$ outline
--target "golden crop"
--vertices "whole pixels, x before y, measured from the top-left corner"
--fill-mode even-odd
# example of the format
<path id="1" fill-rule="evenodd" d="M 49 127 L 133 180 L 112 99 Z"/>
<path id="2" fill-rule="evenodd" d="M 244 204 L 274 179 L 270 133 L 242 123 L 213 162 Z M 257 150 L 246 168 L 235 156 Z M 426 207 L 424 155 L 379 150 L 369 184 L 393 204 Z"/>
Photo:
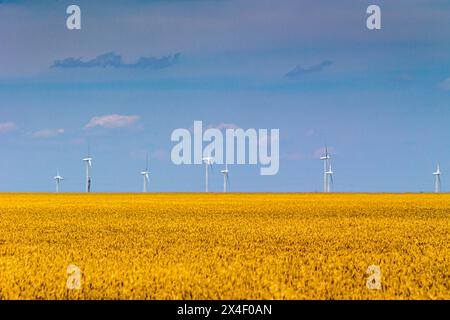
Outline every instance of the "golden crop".
<path id="1" fill-rule="evenodd" d="M 450 195 L 297 194 L 52 194 L 1 194 L 0 199 L 0 299 L 357 299 L 450 299 Z M 381 268 L 381 290 L 369 290 L 366 285 L 369 275 L 365 273 L 371 264 Z M 78 267 L 81 272 L 80 290 L 70 290 L 67 286 L 69 264 Z"/>

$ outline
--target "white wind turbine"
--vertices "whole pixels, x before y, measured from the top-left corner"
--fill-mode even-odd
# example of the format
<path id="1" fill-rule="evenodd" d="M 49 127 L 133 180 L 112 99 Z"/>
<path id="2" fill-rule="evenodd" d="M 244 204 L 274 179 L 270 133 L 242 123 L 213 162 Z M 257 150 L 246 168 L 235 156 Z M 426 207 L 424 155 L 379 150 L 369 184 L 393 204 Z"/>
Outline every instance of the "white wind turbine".
<path id="1" fill-rule="evenodd" d="M 325 155 L 321 157 L 320 156 L 320 160 L 324 161 L 324 192 L 328 192 L 329 188 L 328 175 L 328 165 L 331 158 L 331 157 L 328 152 L 327 145 L 325 148 Z"/>
<path id="2" fill-rule="evenodd" d="M 223 173 L 224 179 L 224 186 L 223 186 L 225 194 L 227 192 L 227 188 L 229 184 L 229 172 L 227 164 L 226 163 L 225 170 L 221 170 L 222 175 Z"/>
<path id="3" fill-rule="evenodd" d="M 213 158 L 211 157 L 205 157 L 202 159 L 205 164 L 205 192 L 209 192 L 209 167 L 211 167 L 213 163 Z"/>
<path id="4" fill-rule="evenodd" d="M 148 187 L 150 171 L 149 173 L 148 168 L 148 153 L 147 155 L 146 162 L 146 166 L 145 170 L 140 173 L 143 177 L 143 192 L 146 193 L 148 192 Z"/>
<path id="5" fill-rule="evenodd" d="M 88 149 L 88 156 L 83 159 L 83 163 L 84 161 L 86 165 L 86 191 L 88 194 L 91 190 L 91 183 L 90 170 L 92 167 L 92 162 L 93 158 L 90 156 L 90 152 Z"/>
<path id="6" fill-rule="evenodd" d="M 435 176 L 435 193 L 440 193 L 441 191 L 441 177 L 440 179 L 441 174 L 440 167 L 438 163 L 437 167 L 437 171 L 432 174 Z"/>
<path id="7" fill-rule="evenodd" d="M 55 177 L 54 178 L 55 182 L 56 180 L 56 192 L 59 193 L 60 191 L 60 185 L 62 180 L 64 180 L 64 178 L 59 174 L 59 170 L 57 170 L 57 173 Z"/>

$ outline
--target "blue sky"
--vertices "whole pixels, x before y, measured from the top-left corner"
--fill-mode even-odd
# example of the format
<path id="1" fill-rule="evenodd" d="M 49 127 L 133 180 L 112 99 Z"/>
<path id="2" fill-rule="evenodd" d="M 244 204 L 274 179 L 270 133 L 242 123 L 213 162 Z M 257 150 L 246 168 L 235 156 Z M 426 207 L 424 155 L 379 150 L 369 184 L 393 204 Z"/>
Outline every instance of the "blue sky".
<path id="1" fill-rule="evenodd" d="M 0 191 L 53 191 L 56 168 L 65 177 L 63 191 L 83 191 L 84 178 L 83 159 L 90 143 L 94 159 L 93 191 L 141 191 L 142 183 L 139 173 L 144 167 L 146 153 L 150 153 L 151 191 L 203 191 L 203 166 L 174 166 L 170 160 L 171 132 L 177 128 L 191 128 L 195 119 L 209 126 L 234 125 L 243 128 L 280 128 L 280 170 L 277 176 L 259 176 L 259 166 L 230 166 L 231 191 L 320 191 L 322 187 L 322 164 L 318 159 L 325 142 L 332 150 L 336 191 L 369 191 L 416 192 L 433 190 L 433 173 L 437 162 L 441 163 L 443 188 L 448 191 L 446 173 L 450 165 L 449 130 L 450 106 L 450 2 L 437 0 L 363 1 L 240 1 L 234 0 L 156 1 L 76 1 L 0 1 Z M 77 3 L 82 10 L 82 30 L 70 31 L 65 28 L 66 6 Z M 370 31 L 366 28 L 366 9 L 369 4 L 379 4 L 382 10 L 382 30 Z M 215 166 L 209 182 L 213 191 L 220 191 L 222 185 L 221 168 Z"/>

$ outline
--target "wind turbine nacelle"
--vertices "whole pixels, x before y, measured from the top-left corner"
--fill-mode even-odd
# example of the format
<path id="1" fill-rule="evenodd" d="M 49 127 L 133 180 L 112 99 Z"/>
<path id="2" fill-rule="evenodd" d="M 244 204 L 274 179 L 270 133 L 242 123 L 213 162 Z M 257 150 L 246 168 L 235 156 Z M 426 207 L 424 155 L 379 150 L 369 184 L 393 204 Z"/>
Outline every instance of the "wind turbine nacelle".
<path id="1" fill-rule="evenodd" d="M 94 159 L 90 158 L 86 158 L 82 160 L 85 162 L 86 162 L 89 167 L 92 167 L 92 160 Z"/>
<path id="2" fill-rule="evenodd" d="M 210 157 L 206 157 L 201 160 L 206 164 L 211 165 L 214 163 L 214 158 Z"/>

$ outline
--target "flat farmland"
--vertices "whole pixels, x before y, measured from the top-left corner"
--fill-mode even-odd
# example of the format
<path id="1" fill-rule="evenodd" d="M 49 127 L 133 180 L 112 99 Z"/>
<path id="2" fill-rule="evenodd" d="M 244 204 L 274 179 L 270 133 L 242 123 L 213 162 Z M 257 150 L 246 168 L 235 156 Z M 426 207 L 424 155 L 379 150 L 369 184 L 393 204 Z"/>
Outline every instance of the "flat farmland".
<path id="1" fill-rule="evenodd" d="M 450 299 L 450 195 L 445 194 L 184 194 L 16 194 L 0 194 L 0 299 Z M 374 277 L 380 290 L 369 289 L 367 282 Z"/>

